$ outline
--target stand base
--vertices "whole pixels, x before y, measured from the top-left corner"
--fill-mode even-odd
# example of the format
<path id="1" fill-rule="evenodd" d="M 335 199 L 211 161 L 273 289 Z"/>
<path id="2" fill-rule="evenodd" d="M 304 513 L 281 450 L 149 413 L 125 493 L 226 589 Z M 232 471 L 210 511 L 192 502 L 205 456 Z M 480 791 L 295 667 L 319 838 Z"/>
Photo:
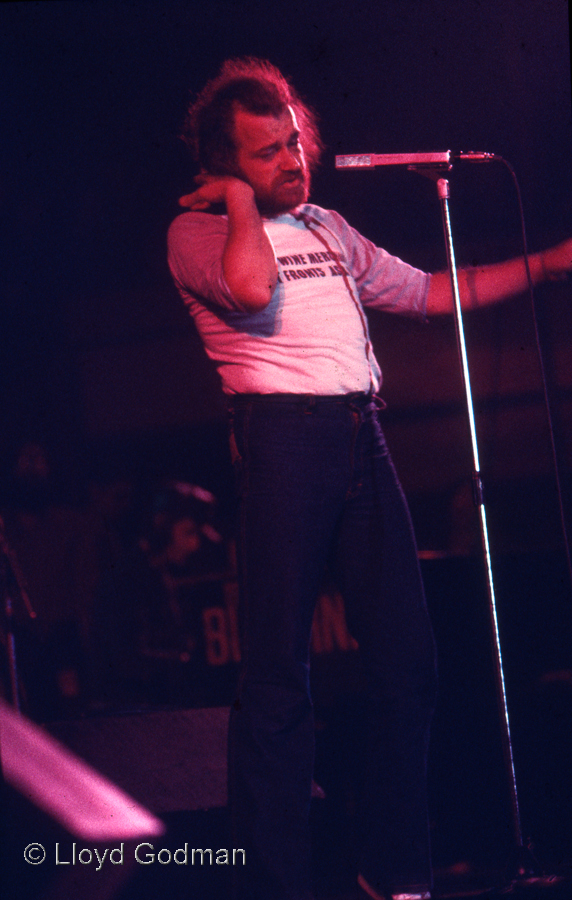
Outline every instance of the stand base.
<path id="1" fill-rule="evenodd" d="M 507 876 L 508 884 L 502 892 L 503 894 L 518 893 L 525 893 L 549 891 L 559 888 L 570 883 L 570 879 L 554 874 L 544 874 L 531 850 L 523 846 L 517 849 L 507 868 Z"/>
<path id="2" fill-rule="evenodd" d="M 462 862 L 446 868 L 434 870 L 435 884 L 433 892 L 433 900 L 465 900 L 465 898 L 482 898 L 482 900 L 501 900 L 508 895 L 514 895 L 525 900 L 568 900 L 572 895 L 572 873 L 546 875 L 529 849 L 521 847 L 514 851 L 508 864 L 500 870 L 480 871 L 467 862 Z"/>
<path id="3" fill-rule="evenodd" d="M 558 889 L 567 886 L 568 889 L 572 889 L 570 879 L 563 876 L 553 875 L 539 875 L 537 876 L 529 876 L 525 878 L 516 878 L 501 892 L 504 894 L 520 894 L 529 893 L 532 891 L 549 891 Z"/>

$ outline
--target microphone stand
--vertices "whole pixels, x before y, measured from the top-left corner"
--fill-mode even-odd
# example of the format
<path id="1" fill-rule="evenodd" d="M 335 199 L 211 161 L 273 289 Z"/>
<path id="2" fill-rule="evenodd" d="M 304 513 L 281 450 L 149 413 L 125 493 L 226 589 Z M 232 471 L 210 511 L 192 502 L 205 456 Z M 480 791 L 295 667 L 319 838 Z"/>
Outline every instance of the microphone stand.
<path id="1" fill-rule="evenodd" d="M 6 630 L 6 643 L 7 657 L 12 703 L 17 712 L 21 713 L 21 702 L 20 681 L 17 660 L 14 626 L 14 600 L 13 593 L 20 598 L 30 619 L 36 619 L 36 614 L 31 604 L 25 587 L 24 580 L 16 557 L 6 538 L 4 522 L 0 515 L 0 595 L 2 599 L 4 618 Z"/>
<path id="2" fill-rule="evenodd" d="M 472 479 L 474 500 L 479 515 L 480 533 L 486 571 L 489 614 L 494 643 L 494 669 L 501 724 L 502 746 L 508 781 L 513 835 L 515 843 L 514 858 L 507 867 L 511 886 L 545 886 L 554 884 L 557 879 L 551 876 L 541 877 L 531 850 L 524 845 L 506 692 L 487 524 L 480 467 L 468 362 L 449 211 L 450 184 L 442 172 L 451 170 L 453 158 L 473 162 L 486 162 L 500 158 L 490 153 L 471 152 L 456 154 L 447 151 L 442 153 L 384 154 L 365 154 L 336 157 L 336 168 L 365 168 L 401 165 L 428 177 L 435 182 L 441 206 L 449 272 L 454 302 L 454 317 L 465 395 L 473 457 Z"/>
<path id="3" fill-rule="evenodd" d="M 419 172 L 435 181 L 441 208 L 448 266 L 454 302 L 454 315 L 458 348 L 462 373 L 473 457 L 472 485 L 474 502 L 478 510 L 481 541 L 486 571 L 488 602 L 491 628 L 494 640 L 494 659 L 495 677 L 501 724 L 502 745 L 509 789 L 513 836 L 515 844 L 514 858 L 510 863 L 508 869 L 511 885 L 538 884 L 544 881 L 550 885 L 555 879 L 540 879 L 536 861 L 530 849 L 524 844 L 521 819 L 506 691 L 488 532 L 479 458 L 474 411 L 459 289 L 449 210 L 450 187 L 448 179 L 442 173 L 443 165 L 437 167 L 409 165 L 410 170 Z M 450 162 L 445 168 L 452 168 Z"/>

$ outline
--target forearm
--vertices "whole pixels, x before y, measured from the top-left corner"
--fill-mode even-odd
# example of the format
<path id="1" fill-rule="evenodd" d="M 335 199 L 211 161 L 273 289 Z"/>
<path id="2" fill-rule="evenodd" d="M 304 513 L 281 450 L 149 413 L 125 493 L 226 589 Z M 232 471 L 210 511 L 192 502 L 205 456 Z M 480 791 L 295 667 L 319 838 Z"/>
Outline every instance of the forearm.
<path id="1" fill-rule="evenodd" d="M 224 277 L 236 302 L 249 312 L 255 312 L 266 307 L 270 301 L 277 282 L 277 267 L 272 246 L 264 229 L 262 220 L 256 206 L 253 193 L 249 186 L 238 181 L 227 193 L 226 202 L 229 226 L 229 231 L 222 259 Z"/>
<path id="2" fill-rule="evenodd" d="M 528 282 L 524 259 L 520 257 L 499 263 L 465 269 L 458 269 L 457 273 L 460 299 L 462 308 L 467 310 L 479 308 L 504 301 L 527 290 Z M 569 241 L 555 248 L 529 255 L 529 265 L 533 286 L 546 280 L 563 277 L 569 271 L 570 263 Z M 427 315 L 435 315 L 453 312 L 453 299 L 449 271 L 436 272 L 432 277 L 427 302 Z"/>

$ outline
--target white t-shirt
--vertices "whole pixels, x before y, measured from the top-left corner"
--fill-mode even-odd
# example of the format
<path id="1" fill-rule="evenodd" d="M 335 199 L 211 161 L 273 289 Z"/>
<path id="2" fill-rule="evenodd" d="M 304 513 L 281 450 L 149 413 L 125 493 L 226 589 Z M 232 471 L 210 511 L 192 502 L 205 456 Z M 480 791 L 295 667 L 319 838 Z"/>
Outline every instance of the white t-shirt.
<path id="1" fill-rule="evenodd" d="M 340 215 L 308 204 L 275 218 L 263 220 L 277 260 L 278 282 L 268 307 L 257 313 L 245 313 L 233 299 L 222 272 L 222 257 L 228 226 L 226 217 L 203 213 L 186 213 L 175 219 L 169 231 L 169 263 L 176 284 L 195 321 L 209 356 L 216 361 L 225 393 L 286 393 L 330 395 L 380 389 L 382 373 L 371 348 L 364 305 L 423 318 L 430 276 L 410 266 L 370 242 L 349 226 Z"/>

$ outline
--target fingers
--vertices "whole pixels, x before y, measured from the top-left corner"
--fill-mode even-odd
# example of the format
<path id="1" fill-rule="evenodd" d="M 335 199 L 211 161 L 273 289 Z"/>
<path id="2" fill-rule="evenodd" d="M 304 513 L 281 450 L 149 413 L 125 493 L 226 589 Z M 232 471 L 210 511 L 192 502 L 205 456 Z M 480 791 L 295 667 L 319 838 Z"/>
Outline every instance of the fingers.
<path id="1" fill-rule="evenodd" d="M 218 187 L 211 177 L 204 173 L 194 179 L 200 183 L 200 187 L 179 199 L 179 205 L 193 209 L 205 209 L 215 202 L 219 202 L 222 198 L 222 193 L 219 185 Z"/>
<path id="2" fill-rule="evenodd" d="M 230 193 L 234 196 L 238 194 L 242 195 L 254 196 L 252 188 L 244 181 L 232 176 L 217 176 L 202 172 L 195 180 L 201 184 L 196 190 L 180 198 L 179 202 L 181 206 L 195 210 L 206 209 L 214 204 L 226 203 Z"/>
<path id="3" fill-rule="evenodd" d="M 179 198 L 178 202 L 180 206 L 196 210 L 205 209 L 211 205 L 210 201 L 200 196 L 198 190 L 189 194 Z"/>
<path id="4" fill-rule="evenodd" d="M 189 194 L 184 196 L 179 199 L 179 205 L 196 210 L 205 209 L 217 202 L 224 202 L 225 180 L 220 178 L 215 177 L 204 171 L 203 171 L 193 179 L 200 186 Z"/>

